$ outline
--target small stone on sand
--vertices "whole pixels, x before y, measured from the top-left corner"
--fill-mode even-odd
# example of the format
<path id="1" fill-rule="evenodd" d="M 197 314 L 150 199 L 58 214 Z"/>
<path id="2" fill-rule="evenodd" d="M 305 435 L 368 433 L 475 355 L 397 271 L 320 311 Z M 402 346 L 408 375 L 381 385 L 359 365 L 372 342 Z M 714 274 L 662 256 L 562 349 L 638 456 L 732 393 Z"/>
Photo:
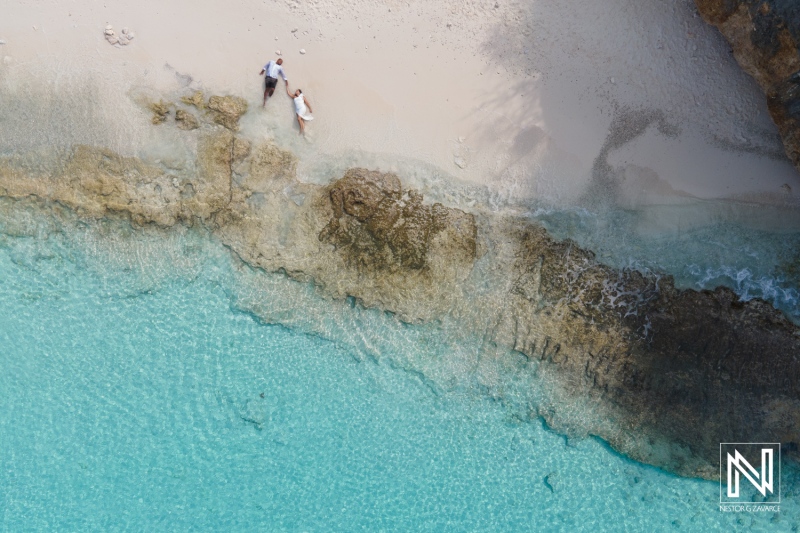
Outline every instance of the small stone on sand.
<path id="1" fill-rule="evenodd" d="M 305 49 L 300 49 L 299 53 L 301 54 L 305 54 L 306 53 Z"/>
<path id="2" fill-rule="evenodd" d="M 106 29 L 104 33 L 108 36 L 114 36 L 115 34 L 114 30 L 112 29 Z"/>
<path id="3" fill-rule="evenodd" d="M 0 39 L 0 45 L 4 45 L 6 44 L 6 40 Z"/>
<path id="4" fill-rule="evenodd" d="M 455 165 L 462 169 L 463 169 L 467 166 L 466 162 L 463 158 L 459 157 L 455 157 L 454 160 Z"/>
<path id="5" fill-rule="evenodd" d="M 276 50 L 275 53 L 275 54 L 279 56 L 281 55 L 281 51 L 280 50 Z"/>
<path id="6" fill-rule="evenodd" d="M 123 35 L 127 35 L 129 30 L 127 29 L 129 28 L 123 28 L 121 31 L 121 32 Z"/>
<path id="7" fill-rule="evenodd" d="M 127 35 L 127 37 L 129 40 L 133 40 L 135 37 L 135 33 L 133 31 L 129 31 Z"/>
<path id="8" fill-rule="evenodd" d="M 118 40 L 118 44 L 125 46 L 126 45 L 130 42 L 128 38 L 124 36 L 120 36 Z"/>
<path id="9" fill-rule="evenodd" d="M 38 26 L 34 25 L 33 28 L 34 31 L 37 31 L 38 30 Z"/>
<path id="10" fill-rule="evenodd" d="M 458 137 L 458 143 L 463 143 L 465 140 L 466 139 L 462 136 Z"/>
<path id="11" fill-rule="evenodd" d="M 108 25 L 104 28 L 107 30 L 112 30 L 113 28 L 113 26 L 112 25 Z"/>
<path id="12" fill-rule="evenodd" d="M 296 27 L 292 29 L 291 32 L 294 33 L 298 31 L 298 28 Z"/>

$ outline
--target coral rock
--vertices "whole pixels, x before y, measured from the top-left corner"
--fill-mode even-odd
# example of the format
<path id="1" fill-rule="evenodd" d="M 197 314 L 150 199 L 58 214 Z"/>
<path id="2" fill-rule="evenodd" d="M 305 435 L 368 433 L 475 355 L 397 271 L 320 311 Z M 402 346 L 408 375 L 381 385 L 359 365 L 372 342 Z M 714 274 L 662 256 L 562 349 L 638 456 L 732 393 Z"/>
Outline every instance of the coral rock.
<path id="1" fill-rule="evenodd" d="M 207 108 L 214 122 L 220 124 L 229 129 L 234 131 L 238 129 L 238 123 L 239 119 L 247 110 L 247 102 L 243 98 L 234 96 L 211 96 L 207 104 Z"/>

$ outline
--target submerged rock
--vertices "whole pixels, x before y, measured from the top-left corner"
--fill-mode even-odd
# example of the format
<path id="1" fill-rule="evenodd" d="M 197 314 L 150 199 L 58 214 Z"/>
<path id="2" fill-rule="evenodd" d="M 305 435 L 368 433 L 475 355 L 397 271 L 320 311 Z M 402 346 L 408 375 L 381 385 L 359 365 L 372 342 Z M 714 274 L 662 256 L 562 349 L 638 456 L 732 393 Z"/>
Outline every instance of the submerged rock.
<path id="1" fill-rule="evenodd" d="M 333 216 L 319 235 L 320 241 L 331 243 L 357 268 L 367 270 L 380 270 L 391 266 L 418 270 L 428 268 L 428 254 L 432 241 L 437 234 L 448 231 L 447 239 L 452 261 L 472 263 L 476 254 L 476 226 L 472 216 L 437 204 L 430 206 L 422 204 L 422 196 L 414 190 L 403 193 L 398 176 L 362 169 L 350 169 L 344 177 L 329 185 L 329 194 Z"/>
<path id="2" fill-rule="evenodd" d="M 185 130 L 191 130 L 199 128 L 199 123 L 196 117 L 191 113 L 181 109 L 176 110 L 175 118 L 178 128 Z"/>
<path id="3" fill-rule="evenodd" d="M 492 336 L 497 343 L 510 346 L 543 365 L 540 370 L 564 383 L 568 396 L 585 399 L 599 418 L 590 423 L 565 420 L 556 404 L 539 412 L 555 427 L 567 432 L 581 425 L 588 434 L 599 435 L 628 456 L 688 476 L 713 479 L 718 473 L 719 442 L 798 442 L 800 431 L 800 330 L 778 311 L 762 300 L 743 302 L 727 287 L 710 291 L 676 290 L 670 277 L 645 276 L 637 271 L 619 271 L 595 262 L 593 254 L 568 241 L 555 242 L 543 228 L 521 226 L 506 230 L 519 244 L 512 276 L 514 282 Z"/>
<path id="4" fill-rule="evenodd" d="M 700 13 L 707 22 L 716 26 L 731 44 L 735 57 L 744 70 L 754 77 L 766 94 L 769 110 L 782 135 L 786 152 L 792 162 L 800 170 L 800 4 L 787 0 L 695 0 Z"/>

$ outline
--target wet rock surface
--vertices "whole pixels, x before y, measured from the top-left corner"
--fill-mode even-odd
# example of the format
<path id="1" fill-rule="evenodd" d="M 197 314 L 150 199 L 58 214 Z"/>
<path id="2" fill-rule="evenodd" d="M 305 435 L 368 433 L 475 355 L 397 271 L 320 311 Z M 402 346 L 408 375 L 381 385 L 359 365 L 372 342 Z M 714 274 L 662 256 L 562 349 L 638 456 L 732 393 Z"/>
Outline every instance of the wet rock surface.
<path id="1" fill-rule="evenodd" d="M 314 284 L 324 295 L 390 311 L 406 322 L 430 322 L 449 316 L 490 345 L 513 351 L 543 378 L 559 385 L 550 399 L 532 409 L 530 416 L 543 416 L 552 427 L 569 435 L 598 435 L 629 456 L 683 475 L 716 478 L 719 442 L 781 442 L 795 449 L 800 440 L 800 330 L 763 300 L 740 301 L 731 290 L 702 291 L 676 290 L 670 277 L 614 269 L 597 262 L 593 254 L 570 241 L 556 241 L 540 225 L 490 212 L 469 212 L 426 201 L 420 192 L 405 188 L 397 175 L 354 167 L 324 186 L 299 180 L 295 155 L 269 142 L 253 142 L 235 133 L 245 107 L 232 98 L 211 97 L 207 103 L 213 114 L 200 116 L 196 130 L 183 133 L 196 158 L 178 166 L 121 156 L 102 148 L 79 146 L 47 163 L 22 157 L 0 158 L 0 197 L 68 209 L 85 218 L 127 217 L 134 227 L 196 226 L 212 233 L 244 264 Z M 206 107 L 202 94 L 165 107 Z M 580 417 L 571 410 L 578 401 L 588 407 Z M 181 120 L 158 128 L 181 126 Z"/>
<path id="2" fill-rule="evenodd" d="M 800 170 L 800 4 L 792 0 L 695 0 L 700 13 L 707 22 L 716 26 L 731 44 L 735 57 L 744 70 L 755 78 L 766 94 L 770 113 L 782 136 L 787 154 L 796 167 Z"/>
<path id="3" fill-rule="evenodd" d="M 728 288 L 711 291 L 676 290 L 670 277 L 645 276 L 636 271 L 617 271 L 595 262 L 592 254 L 567 241 L 555 242 L 541 228 L 527 228 L 517 233 L 518 250 L 510 299 L 494 331 L 494 341 L 514 347 L 528 357 L 548 363 L 545 372 L 555 372 L 573 394 L 597 403 L 608 418 L 619 421 L 616 427 L 597 425 L 587 431 L 607 439 L 615 448 L 636 459 L 683 475 L 713 479 L 718 475 L 719 442 L 769 442 L 796 443 L 800 433 L 800 330 L 779 312 L 761 300 L 742 301 Z M 561 424 L 556 408 L 539 413 L 557 427 Z"/>
<path id="4" fill-rule="evenodd" d="M 391 266 L 419 270 L 429 268 L 428 253 L 434 237 L 448 230 L 446 240 L 456 261 L 471 263 L 476 255 L 476 225 L 473 217 L 455 209 L 446 208 L 442 204 L 424 205 L 422 195 L 413 190 L 403 191 L 398 176 L 361 169 L 351 169 L 340 179 L 329 186 L 329 194 L 333 216 L 319 235 L 319 240 L 332 244 L 346 256 L 351 265 L 368 270 L 383 269 Z"/>

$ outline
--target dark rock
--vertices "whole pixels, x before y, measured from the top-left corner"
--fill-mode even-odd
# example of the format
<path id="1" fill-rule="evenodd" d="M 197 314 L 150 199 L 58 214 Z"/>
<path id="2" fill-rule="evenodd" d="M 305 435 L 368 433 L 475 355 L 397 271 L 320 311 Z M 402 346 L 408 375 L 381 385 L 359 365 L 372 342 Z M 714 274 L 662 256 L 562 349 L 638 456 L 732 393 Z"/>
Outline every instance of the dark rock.
<path id="1" fill-rule="evenodd" d="M 670 277 L 646 276 L 636 271 L 618 271 L 595 262 L 593 254 L 568 241 L 556 242 L 541 228 L 529 226 L 518 233 L 520 251 L 514 268 L 516 280 L 508 304 L 510 341 L 500 327 L 497 338 L 533 359 L 546 363 L 545 370 L 559 376 L 574 396 L 590 398 L 607 419 L 617 421 L 615 425 L 589 424 L 588 432 L 608 440 L 614 447 L 636 459 L 688 476 L 714 478 L 718 475 L 719 442 L 772 442 L 791 443 L 800 441 L 800 330 L 771 305 L 757 298 L 744 303 L 727 287 L 710 291 L 676 290 Z M 560 415 L 557 406 L 541 414 L 558 428 Z"/>
<path id="2" fill-rule="evenodd" d="M 329 194 L 333 216 L 319 235 L 320 241 L 333 244 L 347 256 L 350 263 L 366 270 L 378 270 L 393 267 L 421 270 L 427 267 L 427 255 L 433 236 L 449 231 L 448 244 L 456 257 L 461 257 L 470 263 L 475 259 L 477 227 L 472 216 L 457 210 L 446 208 L 440 204 L 424 205 L 422 195 L 412 190 L 403 192 L 398 176 L 358 168 L 347 171 L 344 177 L 330 185 Z"/>
<path id="3" fill-rule="evenodd" d="M 768 109 L 782 136 L 787 155 L 800 170 L 800 48 L 800 4 L 793 0 L 695 0 L 700 13 L 706 21 L 716 26 L 731 44 L 737 61 L 747 73 L 754 77 L 767 95 Z"/>

